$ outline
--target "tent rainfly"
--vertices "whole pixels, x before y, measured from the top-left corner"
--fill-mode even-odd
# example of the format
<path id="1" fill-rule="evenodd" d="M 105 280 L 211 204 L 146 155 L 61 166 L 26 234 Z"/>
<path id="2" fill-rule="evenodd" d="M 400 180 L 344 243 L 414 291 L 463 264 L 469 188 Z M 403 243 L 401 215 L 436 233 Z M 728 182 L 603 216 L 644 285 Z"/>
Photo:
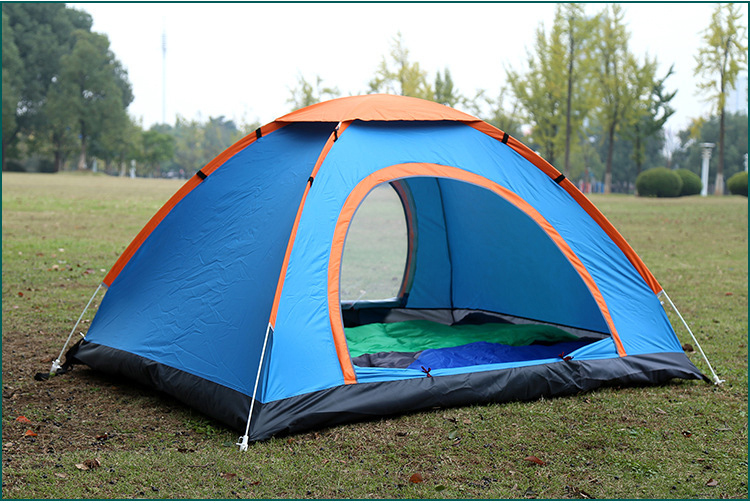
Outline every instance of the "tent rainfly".
<path id="1" fill-rule="evenodd" d="M 86 336 L 67 353 L 66 366 L 79 362 L 104 372 L 118 374 L 163 391 L 242 432 L 239 447 L 271 436 L 422 409 L 563 395 L 609 386 L 663 383 L 673 378 L 707 379 L 686 356 L 662 305 L 671 301 L 647 267 L 614 227 L 564 175 L 515 138 L 476 118 L 437 103 L 402 96 L 368 95 L 330 100 L 287 114 L 240 140 L 191 177 L 138 234 L 102 281 L 107 291 Z M 350 225 L 363 200 L 378 187 L 394 191 L 403 209 L 406 257 L 397 294 L 389 299 L 341 300 L 340 281 L 343 251 Z M 62 369 L 57 359 L 51 373 Z"/>

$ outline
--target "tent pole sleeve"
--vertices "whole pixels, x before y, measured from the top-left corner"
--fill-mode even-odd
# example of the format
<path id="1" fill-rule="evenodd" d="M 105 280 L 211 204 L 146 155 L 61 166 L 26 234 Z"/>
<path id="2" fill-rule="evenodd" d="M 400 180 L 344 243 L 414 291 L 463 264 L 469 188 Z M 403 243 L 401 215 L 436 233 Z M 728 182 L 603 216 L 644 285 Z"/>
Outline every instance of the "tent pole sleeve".
<path id="1" fill-rule="evenodd" d="M 69 335 L 61 350 L 60 354 L 57 359 L 53 361 L 50 372 L 50 375 L 55 375 L 57 371 L 62 368 L 61 364 L 61 360 L 70 341 L 75 331 L 83 318 L 84 315 L 97 295 L 103 284 L 104 283 L 100 283 L 92 296 L 86 305 L 74 326 Z"/>
<path id="2" fill-rule="evenodd" d="M 715 372 L 708 359 L 690 328 L 679 311 L 666 292 L 663 289 L 659 294 L 664 296 L 667 300 L 687 330 L 696 345 L 707 365 L 712 374 L 714 384 L 718 385 L 726 381 L 721 379 L 720 380 Z"/>
<path id="3" fill-rule="evenodd" d="M 262 366 L 264 361 L 268 338 L 272 330 L 271 324 L 269 323 L 262 348 L 258 369 L 254 386 L 252 398 L 244 435 L 238 439 L 240 440 L 236 445 L 240 446 L 240 451 L 247 451 L 249 439 L 249 432 L 257 391 L 262 370 Z"/>

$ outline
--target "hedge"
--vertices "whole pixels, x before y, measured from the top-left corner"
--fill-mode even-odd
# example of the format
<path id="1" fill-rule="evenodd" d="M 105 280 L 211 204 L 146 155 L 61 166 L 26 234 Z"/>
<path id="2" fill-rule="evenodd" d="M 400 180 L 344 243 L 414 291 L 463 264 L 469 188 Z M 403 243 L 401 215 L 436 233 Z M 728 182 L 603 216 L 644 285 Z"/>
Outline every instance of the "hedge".
<path id="1" fill-rule="evenodd" d="M 636 179 L 636 188 L 640 196 L 671 197 L 679 197 L 682 187 L 682 180 L 676 172 L 663 167 L 657 167 L 642 172 Z"/>
<path id="2" fill-rule="evenodd" d="M 680 196 L 683 196 L 700 194 L 702 187 L 702 183 L 700 177 L 688 169 L 679 169 L 674 172 L 682 179 L 682 188 L 680 192 Z"/>
<path id="3" fill-rule="evenodd" d="M 743 171 L 737 173 L 730 177 L 727 181 L 727 186 L 731 194 L 739 195 L 748 196 L 748 172 Z"/>

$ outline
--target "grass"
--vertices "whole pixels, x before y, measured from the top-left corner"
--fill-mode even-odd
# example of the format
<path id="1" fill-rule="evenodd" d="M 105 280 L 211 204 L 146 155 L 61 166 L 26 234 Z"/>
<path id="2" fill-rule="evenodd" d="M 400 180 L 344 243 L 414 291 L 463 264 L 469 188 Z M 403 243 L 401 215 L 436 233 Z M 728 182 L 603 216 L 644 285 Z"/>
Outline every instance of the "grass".
<path id="1" fill-rule="evenodd" d="M 33 381 L 35 372 L 46 372 L 95 287 L 140 228 L 180 184 L 174 181 L 57 175 L 3 174 L 3 295 L 2 373 L 3 499 L 236 499 L 334 499 L 345 498 L 420 499 L 715 499 L 748 497 L 747 436 L 747 198 L 638 199 L 631 196 L 597 196 L 592 199 L 636 249 L 688 320 L 717 372 L 727 382 L 718 387 L 695 381 L 676 381 L 664 386 L 601 390 L 564 398 L 439 410 L 337 427 L 256 443 L 241 454 L 234 445 L 239 435 L 165 395 L 82 367 L 46 382 Z M 101 465 L 82 471 L 87 460 L 98 460 Z M 706 373 L 704 362 L 694 353 L 689 356 Z M 91 307 L 81 330 L 85 331 L 96 306 Z M 524 460 L 535 455 L 544 466 Z M 674 322 L 683 343 L 690 341 Z M 16 421 L 20 415 L 30 419 L 29 425 Z M 411 482 L 418 472 L 423 482 Z M 23 436 L 30 429 L 38 436 Z"/>

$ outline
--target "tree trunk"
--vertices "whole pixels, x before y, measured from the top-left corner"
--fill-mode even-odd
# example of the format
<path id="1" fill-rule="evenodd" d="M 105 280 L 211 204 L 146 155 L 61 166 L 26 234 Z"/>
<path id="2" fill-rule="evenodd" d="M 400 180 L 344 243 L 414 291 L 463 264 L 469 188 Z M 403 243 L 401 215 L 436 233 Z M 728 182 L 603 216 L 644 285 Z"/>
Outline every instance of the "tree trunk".
<path id="1" fill-rule="evenodd" d="M 608 146 L 606 162 L 606 167 L 604 185 L 604 194 L 611 194 L 612 172 L 612 165 L 614 146 L 614 132 L 615 134 L 616 123 L 612 122 L 609 129 L 608 136 Z"/>
<path id="2" fill-rule="evenodd" d="M 569 41 L 570 39 L 569 50 L 568 78 L 567 87 L 566 120 L 566 130 L 565 143 L 564 162 L 563 175 L 568 176 L 570 165 L 569 167 L 571 132 L 571 119 L 572 97 L 573 72 L 575 48 L 575 41 L 573 35 L 573 31 L 572 20 L 569 27 Z"/>
<path id="3" fill-rule="evenodd" d="M 85 139 L 81 139 L 81 149 L 77 167 L 78 170 L 85 170 L 87 166 L 86 153 L 86 143 Z"/>
<path id="4" fill-rule="evenodd" d="M 723 175 L 724 161 L 724 148 L 725 126 L 725 110 L 722 108 L 720 115 L 719 142 L 719 156 L 718 160 L 716 178 L 714 195 L 721 196 L 724 194 L 724 179 Z"/>

